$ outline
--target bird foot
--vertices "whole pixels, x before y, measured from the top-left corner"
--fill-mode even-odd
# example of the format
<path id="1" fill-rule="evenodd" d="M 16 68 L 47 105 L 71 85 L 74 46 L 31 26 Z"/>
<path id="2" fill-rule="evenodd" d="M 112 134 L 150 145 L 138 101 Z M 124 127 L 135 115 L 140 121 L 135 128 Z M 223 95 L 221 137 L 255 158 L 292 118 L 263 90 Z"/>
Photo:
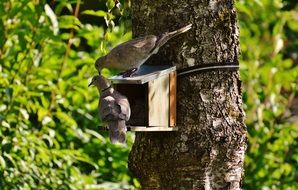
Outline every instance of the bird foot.
<path id="1" fill-rule="evenodd" d="M 131 77 L 137 73 L 135 72 L 139 69 L 136 68 L 132 68 L 134 69 L 131 69 L 127 71 L 126 70 L 123 74 L 122 72 L 122 76 L 123 78 L 130 77 Z"/>

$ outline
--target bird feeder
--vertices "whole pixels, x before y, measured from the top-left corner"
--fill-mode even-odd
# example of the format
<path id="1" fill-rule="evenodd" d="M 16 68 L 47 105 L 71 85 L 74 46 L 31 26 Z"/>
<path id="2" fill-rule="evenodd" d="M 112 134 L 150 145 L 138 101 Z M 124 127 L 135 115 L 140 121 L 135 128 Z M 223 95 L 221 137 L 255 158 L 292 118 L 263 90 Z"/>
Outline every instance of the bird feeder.
<path id="1" fill-rule="evenodd" d="M 142 65 L 135 75 L 131 77 L 123 78 L 122 75 L 114 76 L 108 79 L 113 83 L 116 90 L 127 97 L 130 103 L 131 109 L 131 115 L 130 119 L 127 123 L 129 130 L 134 131 L 177 131 L 176 122 L 176 80 L 177 76 L 176 71 L 176 67 L 170 66 Z"/>

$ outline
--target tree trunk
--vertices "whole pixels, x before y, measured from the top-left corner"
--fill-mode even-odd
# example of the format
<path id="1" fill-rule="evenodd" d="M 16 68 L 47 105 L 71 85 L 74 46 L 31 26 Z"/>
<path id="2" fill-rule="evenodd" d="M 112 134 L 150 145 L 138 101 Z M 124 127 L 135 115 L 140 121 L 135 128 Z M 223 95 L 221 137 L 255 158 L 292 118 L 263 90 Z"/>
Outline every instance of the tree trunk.
<path id="1" fill-rule="evenodd" d="M 217 70 L 191 74 L 178 77 L 177 98 L 177 124 L 180 131 L 174 132 L 140 132 L 136 134 L 136 139 L 129 157 L 129 168 L 141 184 L 143 189 L 151 190 L 158 189 L 240 189 L 243 171 L 244 153 L 246 149 L 246 127 L 244 121 L 244 113 L 242 108 L 241 85 L 238 71 Z M 176 37 L 160 49 L 159 53 L 149 60 L 149 64 L 169 64 L 176 65 L 178 70 L 192 66 L 218 62 L 218 63 L 237 62 L 239 54 L 239 31 L 237 26 L 236 13 L 233 0 L 169 0 L 132 0 L 132 20 L 134 37 L 142 36 L 148 34 L 159 34 L 177 29 L 190 23 L 194 24 L 193 28 L 185 34 Z"/>

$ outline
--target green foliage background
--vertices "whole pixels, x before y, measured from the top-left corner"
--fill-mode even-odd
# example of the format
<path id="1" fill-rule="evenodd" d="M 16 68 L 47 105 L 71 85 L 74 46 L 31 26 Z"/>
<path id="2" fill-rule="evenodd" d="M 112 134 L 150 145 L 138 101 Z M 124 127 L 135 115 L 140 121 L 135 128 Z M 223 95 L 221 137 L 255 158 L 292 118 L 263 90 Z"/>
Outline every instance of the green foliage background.
<path id="1" fill-rule="evenodd" d="M 257 0 L 249 1 L 241 0 L 236 3 L 239 12 L 240 32 L 240 41 L 242 53 L 241 60 L 241 76 L 244 83 L 243 95 L 247 117 L 246 121 L 248 128 L 248 149 L 246 153 L 245 166 L 245 178 L 244 185 L 245 189 L 298 189 L 298 85 L 297 87 L 298 78 L 298 1 L 283 0 Z"/>
<path id="2" fill-rule="evenodd" d="M 95 59 L 109 51 L 115 45 L 131 38 L 129 18 L 129 1 L 120 1 L 121 6 L 115 5 L 113 0 L 92 2 L 92 9 L 86 5 L 89 1 L 71 0 L 46 1 L 42 0 L 1 0 L 0 5 L 0 143 L 0 189 L 131 189 L 138 188 L 139 184 L 127 171 L 127 158 L 132 142 L 132 136 L 128 136 L 128 143 L 126 147 L 110 144 L 106 134 L 99 131 L 97 127 L 100 121 L 97 115 L 98 93 L 94 88 L 87 89 L 88 81 L 96 72 L 93 66 Z M 249 144 L 246 156 L 244 189 L 298 189 L 298 115 L 298 89 L 297 85 L 298 77 L 298 17 L 297 2 L 277 0 L 257 0 L 249 1 L 239 0 L 236 5 L 238 9 L 242 55 L 241 60 L 241 76 L 244 84 L 243 93 L 249 133 Z M 108 76 L 111 71 L 105 70 Z"/>
<path id="3" fill-rule="evenodd" d="M 114 6 L 112 0 L 109 4 L 101 3 L 102 10 L 95 12 L 92 18 L 103 24 L 98 26 L 93 24 L 84 23 L 77 17 L 75 10 L 82 6 L 79 1 L 52 1 L 48 4 L 42 0 L 2 0 L 0 4 L 0 53 L 1 57 L 0 76 L 0 121 L 1 125 L 0 132 L 1 153 L 0 158 L 0 189 L 115 189 L 129 189 L 133 188 L 134 181 L 127 171 L 127 159 L 129 150 L 131 146 L 131 140 L 129 136 L 127 148 L 110 144 L 106 134 L 100 133 L 97 126 L 100 122 L 97 114 L 98 94 L 96 88 L 87 88 L 90 77 L 96 73 L 94 66 L 95 59 L 104 54 L 114 45 L 127 40 L 131 38 L 131 31 L 125 32 L 124 22 L 120 23 L 111 30 L 105 30 L 105 21 L 110 25 L 116 17 L 107 12 Z M 80 13 L 87 16 L 91 12 Z"/>

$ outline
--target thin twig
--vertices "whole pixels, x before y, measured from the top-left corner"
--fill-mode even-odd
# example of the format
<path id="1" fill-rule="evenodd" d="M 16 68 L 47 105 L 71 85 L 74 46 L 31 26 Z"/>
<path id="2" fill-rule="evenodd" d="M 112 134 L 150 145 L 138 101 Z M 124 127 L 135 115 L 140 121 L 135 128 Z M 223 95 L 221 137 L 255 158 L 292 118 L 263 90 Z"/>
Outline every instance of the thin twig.
<path id="1" fill-rule="evenodd" d="M 62 72 L 65 64 L 68 58 L 71 47 L 72 42 L 70 41 L 73 39 L 74 35 L 74 28 L 71 28 L 70 35 L 69 39 L 68 40 L 67 46 L 64 56 L 63 61 L 60 68 L 58 75 L 58 78 L 60 78 Z M 77 18 L 78 18 L 79 11 L 80 7 L 81 0 L 77 0 L 76 6 L 75 8 L 74 17 Z"/>
<path id="2" fill-rule="evenodd" d="M 61 64 L 58 74 L 57 84 L 59 81 L 60 76 L 61 78 L 61 74 L 63 70 L 65 64 L 68 58 L 71 47 L 71 41 L 74 36 L 74 28 L 72 28 L 70 32 L 70 36 L 67 43 L 67 47 L 64 55 L 62 64 Z M 79 10 L 80 8 L 81 0 L 77 0 L 77 1 L 74 14 L 75 17 L 78 18 Z M 49 109 L 51 109 L 54 102 L 55 97 L 55 93 L 56 92 L 52 91 L 51 99 L 51 103 L 49 105 Z"/>

